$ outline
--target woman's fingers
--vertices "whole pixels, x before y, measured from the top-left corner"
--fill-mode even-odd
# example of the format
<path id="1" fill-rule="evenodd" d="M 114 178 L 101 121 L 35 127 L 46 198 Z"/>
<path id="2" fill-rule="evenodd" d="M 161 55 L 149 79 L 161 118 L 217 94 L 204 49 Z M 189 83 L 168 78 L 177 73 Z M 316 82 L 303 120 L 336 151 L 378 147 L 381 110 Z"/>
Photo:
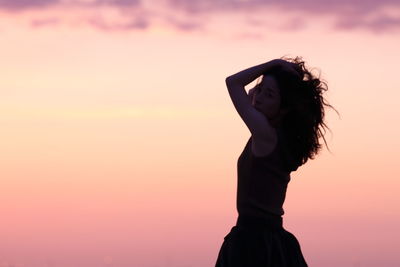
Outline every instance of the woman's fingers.
<path id="1" fill-rule="evenodd" d="M 299 66 L 297 64 L 290 62 L 285 61 L 285 63 L 282 63 L 282 66 L 284 70 L 301 79 L 301 70 Z"/>

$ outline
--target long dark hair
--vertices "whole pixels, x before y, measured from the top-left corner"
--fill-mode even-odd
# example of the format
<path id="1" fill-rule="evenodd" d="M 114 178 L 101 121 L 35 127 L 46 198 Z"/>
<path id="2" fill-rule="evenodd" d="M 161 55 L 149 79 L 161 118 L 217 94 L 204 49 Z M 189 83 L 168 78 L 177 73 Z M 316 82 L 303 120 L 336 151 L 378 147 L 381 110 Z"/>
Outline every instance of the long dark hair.
<path id="1" fill-rule="evenodd" d="M 328 128 L 324 121 L 325 112 L 324 107 L 328 106 L 332 108 L 337 112 L 331 105 L 327 103 L 323 97 L 323 92 L 328 90 L 327 83 L 314 75 L 305 67 L 305 63 L 301 57 L 289 58 L 291 57 L 282 57 L 282 59 L 292 63 L 299 75 L 285 71 L 284 68 L 276 67 L 263 75 L 272 75 L 276 80 L 280 89 L 281 101 L 280 115 L 278 124 L 284 135 L 284 141 L 286 153 L 287 168 L 292 171 L 297 170 L 298 167 L 306 163 L 310 159 L 314 159 L 322 147 L 319 138 L 322 137 L 329 151 L 329 148 L 324 137 L 326 132 L 325 128 Z"/>

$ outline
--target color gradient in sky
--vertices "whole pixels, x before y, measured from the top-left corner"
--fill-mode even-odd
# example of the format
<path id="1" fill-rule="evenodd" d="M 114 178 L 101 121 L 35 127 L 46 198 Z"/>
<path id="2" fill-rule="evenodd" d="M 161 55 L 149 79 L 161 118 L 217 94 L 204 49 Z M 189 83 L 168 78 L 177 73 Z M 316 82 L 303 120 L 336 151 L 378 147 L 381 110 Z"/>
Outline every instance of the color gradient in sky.
<path id="1" fill-rule="evenodd" d="M 336 1 L 289 0 L 284 1 L 237 0 L 0 0 L 0 184 L 0 267 L 43 266 L 72 267 L 124 266 L 157 267 L 196 267 L 213 266 L 224 237 L 236 222 L 236 162 L 251 134 L 233 107 L 225 85 L 225 77 L 248 67 L 286 55 L 303 57 L 309 67 L 327 81 L 329 89 L 324 97 L 340 112 L 340 116 L 330 109 L 326 109 L 326 122 L 330 129 L 325 135 L 330 152 L 325 147 L 316 158 L 292 173 L 284 206 L 284 227 L 298 238 L 309 266 L 390 267 L 400 266 L 398 251 L 400 244 L 400 217 L 399 116 L 400 82 L 397 77 L 400 59 L 400 2 L 392 0 Z"/>

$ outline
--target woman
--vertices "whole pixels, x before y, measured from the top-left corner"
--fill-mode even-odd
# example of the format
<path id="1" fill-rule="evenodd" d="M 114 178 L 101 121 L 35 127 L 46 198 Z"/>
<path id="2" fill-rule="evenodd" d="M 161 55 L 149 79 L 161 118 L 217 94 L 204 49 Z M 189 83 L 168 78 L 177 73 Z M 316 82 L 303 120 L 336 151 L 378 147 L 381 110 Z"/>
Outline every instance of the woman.
<path id="1" fill-rule="evenodd" d="M 308 71 L 300 57 L 276 59 L 244 70 L 226 78 L 226 85 L 235 108 L 250 131 L 251 136 L 238 159 L 237 166 L 238 179 L 237 198 L 237 209 L 239 214 L 236 224 L 225 237 L 217 258 L 216 267 L 293 267 L 303 267 L 308 266 L 303 256 L 299 242 L 293 234 L 285 230 L 282 225 L 283 205 L 285 198 L 287 186 L 290 180 L 290 172 L 295 171 L 309 159 L 313 159 L 321 148 L 318 137 L 324 137 L 320 128 L 326 127 L 324 120 L 324 105 L 332 107 L 323 100 L 322 93 L 327 90 L 327 86 Z M 262 80 L 246 94 L 245 86 L 260 76 Z"/>

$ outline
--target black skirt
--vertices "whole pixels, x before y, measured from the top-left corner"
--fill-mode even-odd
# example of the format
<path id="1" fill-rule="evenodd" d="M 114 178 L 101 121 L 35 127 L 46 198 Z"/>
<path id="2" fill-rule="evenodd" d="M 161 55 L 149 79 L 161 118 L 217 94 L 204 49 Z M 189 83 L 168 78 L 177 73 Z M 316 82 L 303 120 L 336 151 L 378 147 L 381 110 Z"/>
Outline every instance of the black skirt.
<path id="1" fill-rule="evenodd" d="M 282 225 L 282 216 L 271 215 L 270 218 L 258 218 L 239 215 L 236 224 L 225 237 L 219 252 L 215 267 L 306 267 L 308 266 L 302 254 L 300 245 L 296 237 L 291 233 L 285 230 Z"/>

